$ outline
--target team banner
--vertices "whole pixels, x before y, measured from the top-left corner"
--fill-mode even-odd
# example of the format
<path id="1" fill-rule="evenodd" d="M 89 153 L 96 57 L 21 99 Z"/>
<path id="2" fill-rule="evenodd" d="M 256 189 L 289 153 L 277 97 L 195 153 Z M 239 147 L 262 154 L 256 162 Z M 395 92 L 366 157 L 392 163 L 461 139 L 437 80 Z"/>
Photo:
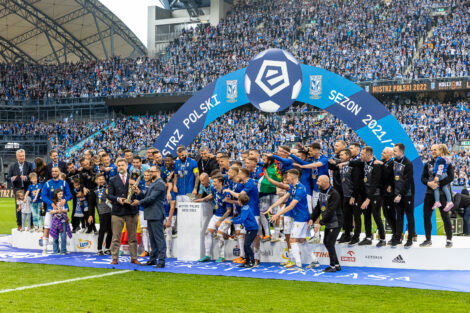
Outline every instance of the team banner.
<path id="1" fill-rule="evenodd" d="M 288 52 L 278 49 L 269 49 L 256 56 L 247 67 L 221 77 L 198 92 L 184 104 L 172 117 L 164 128 L 154 144 L 164 155 L 169 154 L 176 155 L 176 146 L 181 145 L 188 146 L 205 127 L 228 111 L 248 103 L 265 112 L 278 112 L 284 110 L 297 101 L 306 103 L 329 112 L 341 120 L 356 132 L 366 144 L 373 148 L 376 158 L 380 159 L 382 150 L 386 147 L 392 147 L 396 143 L 402 143 L 406 146 L 405 155 L 414 165 L 415 198 L 414 200 L 416 229 L 418 234 L 424 234 L 424 226 L 422 212 L 425 188 L 420 179 L 423 169 L 423 164 L 414 145 L 400 124 L 386 108 L 376 99 L 357 85 L 341 76 L 320 68 L 301 64 Z M 433 231 L 436 232 L 435 217 L 433 223 Z"/>

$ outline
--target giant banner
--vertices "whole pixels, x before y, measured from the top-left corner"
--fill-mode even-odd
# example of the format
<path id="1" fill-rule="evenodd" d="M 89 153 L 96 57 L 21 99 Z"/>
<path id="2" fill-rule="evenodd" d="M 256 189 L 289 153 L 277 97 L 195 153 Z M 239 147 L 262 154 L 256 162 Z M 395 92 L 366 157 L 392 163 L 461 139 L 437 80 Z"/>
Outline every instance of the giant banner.
<path id="1" fill-rule="evenodd" d="M 245 69 L 241 69 L 221 77 L 198 92 L 183 105 L 172 117 L 164 128 L 154 144 L 164 155 L 169 154 L 176 155 L 176 146 L 181 145 L 188 146 L 201 131 L 213 121 L 234 108 L 250 103 L 264 112 L 278 112 L 287 108 L 296 101 L 303 102 L 327 111 L 340 119 L 357 133 L 366 144 L 372 147 L 377 158 L 380 159 L 381 152 L 386 147 L 392 147 L 396 143 L 402 143 L 406 145 L 405 155 L 414 165 L 415 198 L 414 200 L 416 228 L 417 234 L 424 234 L 424 229 L 422 209 L 425 189 L 420 180 L 423 164 L 414 145 L 400 124 L 380 102 L 356 84 L 336 74 L 317 67 L 300 64 L 290 53 L 279 49 L 269 49 L 256 56 Z M 433 231 L 436 232 L 435 217 L 433 223 Z"/>

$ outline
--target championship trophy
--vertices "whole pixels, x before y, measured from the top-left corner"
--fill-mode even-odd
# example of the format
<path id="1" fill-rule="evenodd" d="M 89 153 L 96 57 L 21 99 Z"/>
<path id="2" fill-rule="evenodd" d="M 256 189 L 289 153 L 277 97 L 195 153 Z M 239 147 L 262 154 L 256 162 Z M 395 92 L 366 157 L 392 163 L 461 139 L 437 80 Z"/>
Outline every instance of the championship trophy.
<path id="1" fill-rule="evenodd" d="M 132 202 L 132 200 L 131 199 L 134 194 L 135 193 L 134 188 L 138 186 L 141 179 L 140 170 L 134 169 L 130 174 L 130 180 L 134 180 L 135 182 L 133 185 L 129 184 L 128 193 L 128 195 L 124 203 L 131 204 Z"/>

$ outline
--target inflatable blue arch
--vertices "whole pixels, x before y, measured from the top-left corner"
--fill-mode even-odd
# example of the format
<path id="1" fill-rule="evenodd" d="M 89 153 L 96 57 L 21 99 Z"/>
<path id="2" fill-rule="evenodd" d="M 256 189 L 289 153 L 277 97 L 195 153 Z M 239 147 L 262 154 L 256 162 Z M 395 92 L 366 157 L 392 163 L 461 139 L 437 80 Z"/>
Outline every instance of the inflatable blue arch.
<path id="1" fill-rule="evenodd" d="M 414 200 L 416 229 L 418 234 L 424 234 L 424 227 L 422 210 L 425 188 L 420 179 L 423 168 L 423 163 L 413 143 L 398 121 L 379 101 L 354 83 L 336 74 L 320 68 L 298 63 L 290 53 L 277 49 L 269 49 L 256 56 L 247 67 L 223 76 L 211 83 L 191 97 L 172 117 L 162 131 L 154 144 L 164 155 L 169 154 L 176 155 L 176 146 L 181 145 L 188 146 L 203 129 L 216 119 L 231 110 L 249 103 L 266 112 L 277 112 L 285 109 L 296 101 L 306 103 L 328 112 L 340 119 L 351 128 L 368 145 L 372 147 L 377 158 L 380 159 L 380 154 L 385 147 L 392 147 L 396 143 L 402 143 L 406 146 L 405 155 L 414 165 L 415 196 Z M 435 216 L 433 222 L 433 232 L 436 233 Z"/>

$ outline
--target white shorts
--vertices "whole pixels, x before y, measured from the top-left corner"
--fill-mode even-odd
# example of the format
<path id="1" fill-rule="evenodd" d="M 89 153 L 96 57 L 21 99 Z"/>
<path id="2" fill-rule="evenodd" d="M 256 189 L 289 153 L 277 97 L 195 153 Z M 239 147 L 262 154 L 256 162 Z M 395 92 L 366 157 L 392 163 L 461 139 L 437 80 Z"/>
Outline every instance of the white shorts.
<path id="1" fill-rule="evenodd" d="M 176 223 L 176 216 L 172 216 L 171 223 L 171 228 L 174 228 Z M 164 222 L 164 224 L 166 224 L 168 220 L 168 217 L 165 217 Z"/>
<path id="2" fill-rule="evenodd" d="M 213 215 L 210 220 L 208 224 L 207 229 L 209 229 L 218 230 L 218 231 L 223 233 L 227 233 L 230 227 L 230 225 L 226 224 L 225 221 L 227 220 L 231 220 L 231 217 L 227 217 L 224 221 L 222 221 L 218 229 L 215 224 L 219 221 L 220 217 L 218 216 Z"/>
<path id="3" fill-rule="evenodd" d="M 285 235 L 290 235 L 292 230 L 293 217 L 288 216 L 284 216 L 283 218 L 284 224 L 284 229 L 283 231 Z"/>
<path id="4" fill-rule="evenodd" d="M 46 212 L 44 219 L 44 228 L 50 229 L 51 228 L 52 220 L 52 214 L 50 212 Z"/>
<path id="5" fill-rule="evenodd" d="M 310 237 L 310 229 L 307 222 L 296 222 L 294 221 L 292 225 L 292 226 L 291 238 L 302 239 L 306 239 L 304 238 Z"/>
<path id="6" fill-rule="evenodd" d="M 312 201 L 312 197 L 311 195 L 307 195 L 308 209 L 310 215 L 311 215 L 313 211 L 312 207 L 313 209 Z"/>
<path id="7" fill-rule="evenodd" d="M 142 228 L 146 228 L 148 227 L 147 220 L 144 219 L 144 211 L 139 211 L 139 217 L 140 227 Z"/>
<path id="8" fill-rule="evenodd" d="M 257 220 L 258 227 L 258 231 L 257 235 L 262 235 L 262 226 L 260 220 L 260 216 L 255 216 L 256 222 Z"/>
<path id="9" fill-rule="evenodd" d="M 319 193 L 319 191 L 314 191 L 312 192 L 312 196 L 311 207 L 314 208 L 315 208 L 318 202 L 319 198 L 320 191 Z"/>
<path id="10" fill-rule="evenodd" d="M 235 224 L 235 231 L 240 231 L 240 234 L 246 234 L 246 231 L 242 224 Z"/>
<path id="11" fill-rule="evenodd" d="M 259 204 L 260 212 L 262 213 L 267 211 L 271 205 L 272 205 L 278 200 L 278 196 L 275 194 L 270 194 L 264 196 L 259 199 Z M 280 209 L 277 207 L 273 209 L 273 212 L 275 215 L 274 211 L 278 211 Z"/>

